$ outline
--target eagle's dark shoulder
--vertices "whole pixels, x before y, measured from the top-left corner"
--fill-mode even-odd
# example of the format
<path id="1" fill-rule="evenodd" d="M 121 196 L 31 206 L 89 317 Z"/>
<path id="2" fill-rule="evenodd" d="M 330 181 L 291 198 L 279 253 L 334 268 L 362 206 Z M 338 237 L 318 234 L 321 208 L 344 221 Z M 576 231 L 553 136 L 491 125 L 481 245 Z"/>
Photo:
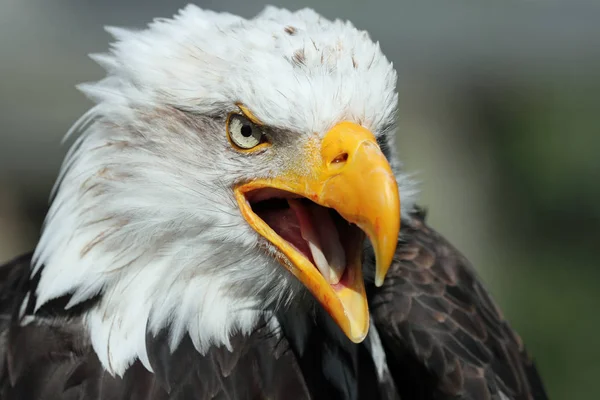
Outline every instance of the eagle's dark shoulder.
<path id="1" fill-rule="evenodd" d="M 32 315 L 37 277 L 30 279 L 32 254 L 26 254 L 0 266 L 0 398 L 4 400 L 21 399 L 78 399 L 84 393 L 88 393 L 92 383 L 90 377 L 97 377 L 96 381 L 100 382 L 100 363 L 91 348 L 82 328 L 80 318 L 69 313 L 52 315 L 54 306 L 50 305 L 37 315 Z"/>
<path id="2" fill-rule="evenodd" d="M 66 299 L 62 298 L 49 303 L 33 314 L 33 308 L 36 278 L 30 279 L 31 255 L 25 255 L 0 267 L 0 400 L 43 400 L 84 399 L 88 400 L 145 399 L 232 399 L 283 398 L 308 399 L 310 395 L 294 354 L 289 349 L 288 341 L 263 322 L 249 335 L 235 334 L 231 339 L 231 349 L 212 347 L 203 356 L 195 350 L 189 337 L 185 338 L 172 354 L 162 333 L 156 337 L 148 335 L 146 343 L 152 374 L 137 360 L 122 377 L 114 377 L 104 370 L 91 345 L 81 320 L 81 312 L 94 305 L 94 299 L 69 311 L 64 310 Z"/>
<path id="3" fill-rule="evenodd" d="M 425 224 L 423 211 L 416 211 L 409 220 L 404 221 L 395 257 L 382 287 L 369 289 L 370 306 L 387 355 L 387 361 L 402 398 L 409 399 L 456 399 L 483 400 L 490 399 L 541 400 L 547 398 L 539 376 L 519 337 L 511 328 L 477 276 L 467 259 L 462 255 L 440 235 Z"/>

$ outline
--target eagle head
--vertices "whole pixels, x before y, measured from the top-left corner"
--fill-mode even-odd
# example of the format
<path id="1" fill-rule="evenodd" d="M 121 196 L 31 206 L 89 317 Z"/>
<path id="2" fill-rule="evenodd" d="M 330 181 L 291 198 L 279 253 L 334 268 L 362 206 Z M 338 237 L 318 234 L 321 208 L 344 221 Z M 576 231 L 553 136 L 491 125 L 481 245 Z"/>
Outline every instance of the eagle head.
<path id="1" fill-rule="evenodd" d="M 144 30 L 107 29 L 116 39 L 108 53 L 91 56 L 108 71 L 105 79 L 79 87 L 96 105 L 71 128 L 79 136 L 66 158 L 36 254 L 34 273 L 41 276 L 36 290 L 38 308 L 54 298 L 69 295 L 68 308 L 92 298 L 98 299 L 83 317 L 95 350 L 109 372 L 120 374 L 137 358 L 149 368 L 145 337 L 167 328 L 172 349 L 188 333 L 199 353 L 214 345 L 228 346 L 232 333 L 250 331 L 262 315 L 287 309 L 308 310 L 316 300 L 351 341 L 359 342 L 368 334 L 369 318 L 364 279 L 381 284 L 395 251 L 402 212 L 411 208 L 409 181 L 399 173 L 393 139 L 397 102 L 395 70 L 369 36 L 348 22 L 326 20 L 309 9 L 293 12 L 269 7 L 250 20 L 229 14 L 206 11 L 190 5 L 171 19 L 156 20 Z M 362 265 L 363 241 L 372 244 L 376 258 L 376 266 Z"/>

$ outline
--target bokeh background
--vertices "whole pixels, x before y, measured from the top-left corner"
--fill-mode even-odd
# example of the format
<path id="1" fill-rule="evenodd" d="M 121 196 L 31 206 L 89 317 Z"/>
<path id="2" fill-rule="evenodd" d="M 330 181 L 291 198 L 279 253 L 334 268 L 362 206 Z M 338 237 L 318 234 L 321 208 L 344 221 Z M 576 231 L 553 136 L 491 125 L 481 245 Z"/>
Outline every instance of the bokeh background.
<path id="1" fill-rule="evenodd" d="M 501 3 L 456 1 L 384 2 L 349 0 L 285 0 L 271 3 L 294 9 L 309 6 L 330 18 L 351 19 L 358 27 L 369 31 L 398 69 L 401 115 L 398 145 L 406 165 L 422 183 L 421 203 L 429 209 L 430 223 L 456 244 L 472 261 L 535 357 L 553 400 L 600 399 L 600 292 L 600 242 L 600 37 L 600 3 L 573 1 L 505 1 Z M 99 79 L 103 72 L 85 54 L 106 50 L 109 37 L 101 28 L 106 25 L 141 27 L 155 17 L 170 16 L 188 1 L 132 0 L 0 0 L 0 263 L 34 247 L 47 205 L 48 196 L 66 148 L 59 141 L 68 128 L 91 105 L 74 87 L 77 83 Z M 263 1 L 225 0 L 195 2 L 208 8 L 252 16 L 264 7 Z"/>

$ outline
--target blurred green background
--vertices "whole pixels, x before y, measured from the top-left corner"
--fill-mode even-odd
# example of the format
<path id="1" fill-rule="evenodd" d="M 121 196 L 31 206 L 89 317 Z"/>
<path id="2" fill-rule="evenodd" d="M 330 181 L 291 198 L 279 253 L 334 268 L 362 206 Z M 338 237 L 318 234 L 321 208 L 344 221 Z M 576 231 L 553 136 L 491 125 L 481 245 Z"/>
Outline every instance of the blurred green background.
<path id="1" fill-rule="evenodd" d="M 600 232 L 600 100 L 600 3 L 573 1 L 555 2 L 507 1 L 495 5 L 487 2 L 362 2 L 355 0 L 286 0 L 271 3 L 294 9 L 310 6 L 329 18 L 351 19 L 358 27 L 369 31 L 398 69 L 401 115 L 398 146 L 407 168 L 421 181 L 421 203 L 429 209 L 430 222 L 470 258 L 535 357 L 553 400 L 600 399 L 600 347 L 597 342 L 600 325 L 600 264 L 598 260 Z M 85 54 L 106 50 L 109 37 L 102 29 L 102 25 L 141 26 L 153 18 L 169 16 L 188 1 L 130 0 L 1 0 L 0 5 L 0 231 L 0 262 L 34 247 L 47 205 L 47 198 L 66 148 L 59 143 L 64 132 L 91 105 L 74 87 L 76 83 L 99 79 L 103 73 Z M 264 1 L 225 0 L 195 2 L 201 6 L 251 17 L 263 8 Z"/>

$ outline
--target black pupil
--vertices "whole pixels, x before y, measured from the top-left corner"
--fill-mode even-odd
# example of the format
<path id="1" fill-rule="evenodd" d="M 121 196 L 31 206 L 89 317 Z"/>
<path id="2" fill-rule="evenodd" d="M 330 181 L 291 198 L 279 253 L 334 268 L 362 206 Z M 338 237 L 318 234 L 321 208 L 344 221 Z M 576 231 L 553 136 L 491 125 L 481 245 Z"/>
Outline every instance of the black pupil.
<path id="1" fill-rule="evenodd" d="M 241 134 L 245 137 L 250 137 L 252 134 L 252 127 L 249 125 L 243 125 L 241 128 Z"/>

